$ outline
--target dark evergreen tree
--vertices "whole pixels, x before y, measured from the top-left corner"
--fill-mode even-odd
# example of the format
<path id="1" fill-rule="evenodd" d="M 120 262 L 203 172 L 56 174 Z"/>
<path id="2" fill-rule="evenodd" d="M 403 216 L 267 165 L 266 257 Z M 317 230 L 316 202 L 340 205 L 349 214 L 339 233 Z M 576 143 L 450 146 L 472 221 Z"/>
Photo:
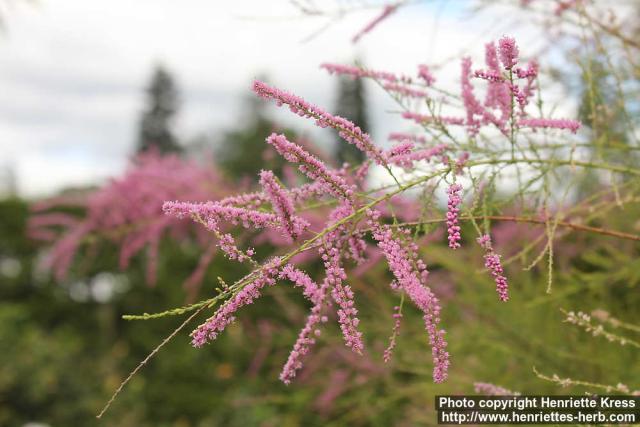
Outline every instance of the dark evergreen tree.
<path id="1" fill-rule="evenodd" d="M 163 66 L 156 66 L 149 85 L 146 90 L 147 97 L 146 106 L 141 118 L 139 126 L 139 133 L 136 151 L 143 152 L 153 149 L 161 153 L 175 152 L 182 151 L 172 131 L 173 120 L 178 108 L 178 91 L 173 77 Z"/>
<path id="2" fill-rule="evenodd" d="M 339 78 L 337 104 L 334 110 L 336 114 L 352 121 L 366 133 L 369 128 L 366 107 L 366 93 L 365 88 L 361 79 L 353 79 L 347 76 Z M 339 165 L 345 162 L 352 164 L 360 164 L 365 158 L 364 153 L 351 144 L 345 143 L 336 133 L 337 142 L 335 152 L 335 158 Z"/>

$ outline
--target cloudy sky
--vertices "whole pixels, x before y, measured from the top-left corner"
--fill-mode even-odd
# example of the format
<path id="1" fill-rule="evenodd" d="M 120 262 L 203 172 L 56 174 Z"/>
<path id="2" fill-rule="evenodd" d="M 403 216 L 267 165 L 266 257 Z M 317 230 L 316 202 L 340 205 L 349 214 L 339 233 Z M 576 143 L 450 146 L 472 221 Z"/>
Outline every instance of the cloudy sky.
<path id="1" fill-rule="evenodd" d="M 14 170 L 20 194 L 32 197 L 47 195 L 67 186 L 99 182 L 122 171 L 134 145 L 137 119 L 143 104 L 143 91 L 154 64 L 162 63 L 174 73 L 180 86 L 182 103 L 177 126 L 179 136 L 185 140 L 233 126 L 253 78 L 266 73 L 272 82 L 329 109 L 333 103 L 335 80 L 317 67 L 322 62 L 349 62 L 361 57 L 370 67 L 413 73 L 417 63 L 437 64 L 466 52 L 482 58 L 483 43 L 507 33 L 515 35 L 523 46 L 536 41 L 529 29 L 505 19 L 498 10 L 487 11 L 480 20 L 469 11 L 469 1 L 427 1 L 403 8 L 355 46 L 349 38 L 380 12 L 380 8 L 366 8 L 339 20 L 308 42 L 304 40 L 329 21 L 326 17 L 305 17 L 287 0 L 217 2 L 210 0 L 40 0 L 36 2 L 0 0 L 5 29 L 0 37 L 0 168 Z M 375 123 L 372 136 L 381 139 L 399 124 L 397 118 L 386 113 L 393 106 L 384 93 L 372 87 L 369 98 Z M 453 63 L 439 71 L 439 78 L 457 85 L 458 65 Z M 304 130 L 310 124 L 291 116 L 292 124 Z M 332 1 L 324 1 L 327 10 L 335 9 Z M 342 5 L 356 4 L 343 0 Z"/>

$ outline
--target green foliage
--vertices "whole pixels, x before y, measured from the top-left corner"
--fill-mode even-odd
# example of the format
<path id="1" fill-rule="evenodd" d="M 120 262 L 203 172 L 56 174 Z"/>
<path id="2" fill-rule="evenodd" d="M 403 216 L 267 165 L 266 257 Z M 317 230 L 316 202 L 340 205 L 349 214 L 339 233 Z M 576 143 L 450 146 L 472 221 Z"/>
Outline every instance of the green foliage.
<path id="1" fill-rule="evenodd" d="M 263 168 L 274 170 L 280 176 L 284 162 L 279 156 L 264 157 L 271 151 L 266 151 L 265 137 L 275 130 L 275 123 L 265 115 L 263 102 L 253 97 L 245 99 L 244 116 L 241 120 L 242 126 L 224 133 L 217 147 L 215 160 L 227 176 L 237 179 L 248 178 L 252 181 L 257 181 L 257 173 Z"/>
<path id="2" fill-rule="evenodd" d="M 351 280 L 356 293 L 369 352 L 361 359 L 346 350 L 334 319 L 329 322 L 297 382 L 287 387 L 276 378 L 308 310 L 307 303 L 285 282 L 271 289 L 260 302 L 242 310 L 238 323 L 228 329 L 216 342 L 202 349 L 191 349 L 186 334 L 180 334 L 134 378 L 99 424 L 109 426 L 353 426 L 432 425 L 434 420 L 433 395 L 451 393 L 471 393 L 473 381 L 490 381 L 524 393 L 583 392 L 581 387 L 563 390 L 536 377 L 531 370 L 606 384 L 624 383 L 635 389 L 640 383 L 637 348 L 622 347 L 563 323 L 560 309 L 589 311 L 601 308 L 630 323 L 640 324 L 637 263 L 639 249 L 637 243 L 581 233 L 560 242 L 556 252 L 564 254 L 555 277 L 553 294 L 545 294 L 545 266 L 526 272 L 515 262 L 506 268 L 513 288 L 508 305 L 497 301 L 491 277 L 483 270 L 481 248 L 452 253 L 444 241 L 421 244 L 423 258 L 430 262 L 431 281 L 444 303 L 443 322 L 448 332 L 453 364 L 449 383 L 438 385 L 431 382 L 430 351 L 419 312 L 407 304 L 394 360 L 386 366 L 380 358 L 393 324 L 392 308 L 399 300 L 387 290 L 391 277 L 382 264 Z M 24 237 L 27 204 L 16 199 L 0 203 L 0 259 L 15 258 L 23 265 L 18 276 L 0 278 L 0 347 L 11 350 L 0 352 L 0 425 L 18 425 L 31 420 L 57 425 L 98 425 L 94 416 L 131 369 L 183 320 L 173 317 L 149 321 L 122 321 L 122 314 L 148 312 L 184 304 L 185 294 L 178 283 L 196 264 L 193 250 L 166 242 L 161 249 L 159 281 L 155 288 L 144 286 L 144 259 L 137 260 L 126 274 L 110 273 L 128 285 L 107 301 L 73 299 L 72 288 L 80 281 L 91 289 L 99 273 L 115 272 L 116 250 L 105 245 L 90 267 L 77 268 L 68 283 L 53 284 L 35 265 L 40 250 Z M 234 279 L 246 273 L 220 258 L 215 260 L 199 298 L 209 297 L 217 275 Z M 608 219 L 612 227 L 631 230 L 639 209 L 628 206 L 613 211 Z M 496 250 L 503 251 L 522 242 L 496 241 Z M 473 229 L 463 229 L 463 236 L 472 236 Z"/>

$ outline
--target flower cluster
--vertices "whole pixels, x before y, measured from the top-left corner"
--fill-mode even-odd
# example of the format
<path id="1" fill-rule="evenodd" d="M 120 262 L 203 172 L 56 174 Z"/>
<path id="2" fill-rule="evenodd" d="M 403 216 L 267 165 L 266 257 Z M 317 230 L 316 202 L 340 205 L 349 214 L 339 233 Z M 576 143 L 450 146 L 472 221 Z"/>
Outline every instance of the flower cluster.
<path id="1" fill-rule="evenodd" d="M 500 255 L 496 254 L 493 249 L 490 236 L 485 234 L 477 239 L 478 244 L 485 250 L 484 261 L 485 259 L 485 266 L 491 273 L 494 278 L 496 285 L 496 290 L 501 301 L 508 301 L 509 297 L 508 292 L 508 283 L 506 277 L 502 274 L 504 273 L 500 258 Z"/>
<path id="2" fill-rule="evenodd" d="M 352 42 L 355 43 L 359 41 L 363 36 L 370 32 L 379 24 L 384 20 L 398 10 L 399 4 L 391 4 L 385 6 L 380 14 L 363 28 L 352 38 Z"/>
<path id="3" fill-rule="evenodd" d="M 194 296 L 203 277 L 204 272 L 212 260 L 215 253 L 215 248 L 206 230 L 186 224 L 182 221 L 163 215 L 161 207 L 164 201 L 182 197 L 201 202 L 227 196 L 226 191 L 229 187 L 215 169 L 174 155 L 162 156 L 154 151 L 134 158 L 123 177 L 113 180 L 99 190 L 87 195 L 81 195 L 72 200 L 66 199 L 56 199 L 33 206 L 34 213 L 29 224 L 30 234 L 34 237 L 54 242 L 46 261 L 52 268 L 58 280 L 65 279 L 77 254 L 84 245 L 93 245 L 103 239 L 108 240 L 120 246 L 119 266 L 123 269 L 127 268 L 132 258 L 146 249 L 147 261 L 147 280 L 150 285 L 155 283 L 156 260 L 161 239 L 166 235 L 181 239 L 192 235 L 203 251 L 196 270 L 185 280 L 184 285 L 190 295 Z M 82 218 L 58 211 L 71 203 L 73 206 L 83 208 L 85 212 Z"/>
<path id="4" fill-rule="evenodd" d="M 200 347 L 211 340 L 215 340 L 218 335 L 230 324 L 235 320 L 234 314 L 239 308 L 250 304 L 261 295 L 261 290 L 266 286 L 275 284 L 281 262 L 279 258 L 275 258 L 270 261 L 258 272 L 257 277 L 225 303 L 214 315 L 191 333 L 193 347 Z"/>
<path id="5" fill-rule="evenodd" d="M 268 85 L 259 81 L 254 81 L 253 88 L 256 94 L 263 98 L 275 100 L 278 106 L 287 105 L 292 112 L 301 116 L 314 119 L 316 124 L 320 127 L 330 127 L 336 129 L 340 137 L 349 143 L 354 145 L 373 159 L 379 164 L 385 164 L 380 149 L 376 147 L 368 134 L 364 132 L 352 122 L 339 116 L 333 115 L 299 97 Z"/>
<path id="6" fill-rule="evenodd" d="M 539 70 L 535 60 L 522 67 L 515 39 L 504 37 L 496 43 L 485 44 L 485 70 L 475 70 L 469 57 L 461 60 L 461 98 L 454 98 L 435 87 L 435 78 L 427 65 L 418 66 L 418 80 L 386 72 L 333 64 L 321 65 L 331 73 L 376 79 L 402 103 L 409 97 L 425 98 L 430 115 L 404 108 L 401 116 L 427 128 L 424 134 L 393 132 L 388 137 L 397 144 L 382 150 L 365 131 L 349 120 L 330 113 L 300 97 L 258 81 L 253 82 L 253 92 L 324 128 L 335 129 L 341 138 L 367 155 L 364 163 L 334 169 L 303 145 L 275 132 L 267 137 L 265 143 L 288 162 L 282 181 L 270 170 L 259 172 L 260 187 L 236 196 L 223 193 L 222 179 L 208 169 L 176 157 L 142 157 L 140 167 L 93 196 L 87 206 L 89 213 L 84 222 L 55 211 L 34 219 L 33 232 L 45 237 L 52 226 L 66 228 L 67 234 L 55 244 L 52 255 L 58 270 L 66 271 L 80 244 L 92 233 L 123 228 L 123 234 L 114 240 L 122 242 L 121 259 L 127 261 L 146 245 L 153 261 L 163 232 L 194 236 L 204 251 L 192 280 L 200 282 L 218 247 L 230 259 L 248 263 L 253 270 L 231 286 L 225 284 L 213 301 L 224 300 L 212 316 L 192 332 L 192 344 L 197 347 L 214 340 L 234 321 L 238 310 L 254 302 L 270 287 L 281 281 L 292 282 L 310 304 L 310 310 L 279 376 L 288 385 L 296 376 L 321 333 L 321 325 L 335 318 L 351 357 L 364 356 L 366 339 L 361 330 L 356 290 L 347 273 L 354 263 L 359 270 L 384 260 L 392 276 L 391 291 L 405 297 L 420 311 L 432 357 L 434 382 L 446 381 L 450 363 L 444 329 L 440 328 L 442 306 L 432 289 L 426 264 L 421 258 L 418 236 L 423 228 L 411 231 L 409 227 L 446 222 L 448 246 L 453 249 L 461 248 L 460 209 L 463 187 L 458 183 L 477 166 L 500 164 L 499 157 L 482 158 L 492 148 L 481 146 L 485 138 L 475 138 L 485 126 L 500 130 L 494 133 L 514 144 L 520 128 L 557 128 L 576 132 L 581 124 L 571 120 L 530 117 L 526 111 Z M 488 234 L 477 239 L 484 251 L 484 262 L 494 279 L 500 300 L 507 301 L 510 296 L 500 257 L 494 251 Z M 376 188 L 368 187 L 366 176 L 370 166 L 389 172 L 394 184 Z M 246 236 L 251 236 L 253 244 L 275 241 L 274 234 L 279 238 L 274 256 L 261 260 L 253 247 L 246 248 Z M 395 307 L 393 331 L 382 359 L 388 363 L 396 346 L 402 315 L 400 307 Z M 404 192 L 421 188 L 431 192 L 431 200 L 410 202 L 409 208 L 397 200 Z M 435 201 L 438 183 L 454 181 L 447 189 L 447 210 L 444 219 Z M 319 262 L 320 277 L 311 277 L 301 266 L 300 256 L 309 256 Z M 464 126 L 473 144 L 460 143 L 450 126 Z M 472 78 L 487 85 L 483 102 L 476 97 Z M 445 108 L 457 108 L 460 115 L 433 108 L 439 100 L 442 95 Z M 398 179 L 391 168 L 404 168 L 412 177 Z M 436 218 L 423 218 L 422 212 L 438 211 Z M 392 13 L 397 6 L 386 9 L 380 20 Z M 412 212 L 420 212 L 420 218 L 406 219 Z M 187 226 L 186 217 L 199 226 Z M 489 390 L 488 385 L 479 383 L 477 387 Z M 301 178 L 307 182 L 295 187 Z M 430 171 L 420 176 L 423 168 Z"/>
<path id="7" fill-rule="evenodd" d="M 260 174 L 260 183 L 264 190 L 281 222 L 281 226 L 285 230 L 287 235 L 294 241 L 302 231 L 300 221 L 294 218 L 294 207 L 293 202 L 284 189 L 278 184 L 272 171 L 263 171 Z"/>
<path id="8" fill-rule="evenodd" d="M 366 69 L 354 66 L 330 63 L 324 63 L 319 66 L 326 70 L 331 74 L 350 76 L 354 78 L 372 78 L 378 80 L 383 80 L 390 83 L 394 83 L 402 79 L 395 74 L 389 72 Z"/>
<path id="9" fill-rule="evenodd" d="M 448 235 L 449 247 L 453 249 L 457 249 L 461 247 L 460 242 L 461 238 L 459 222 L 459 206 L 462 200 L 460 194 L 462 186 L 458 184 L 451 184 L 447 191 L 448 195 L 448 207 L 446 215 L 446 222 Z"/>
<path id="10" fill-rule="evenodd" d="M 438 299 L 426 284 L 428 273 L 425 263 L 417 258 L 417 247 L 414 242 L 405 247 L 399 238 L 395 237 L 390 227 L 380 224 L 380 211 L 367 210 L 368 224 L 372 230 L 373 237 L 382 251 L 397 282 L 397 288 L 405 292 L 411 300 L 423 313 L 423 318 L 432 350 L 433 366 L 433 380 L 438 383 L 445 381 L 448 375 L 449 359 L 449 354 L 446 350 L 447 344 L 444 338 L 445 331 L 438 329 L 441 308 Z"/>

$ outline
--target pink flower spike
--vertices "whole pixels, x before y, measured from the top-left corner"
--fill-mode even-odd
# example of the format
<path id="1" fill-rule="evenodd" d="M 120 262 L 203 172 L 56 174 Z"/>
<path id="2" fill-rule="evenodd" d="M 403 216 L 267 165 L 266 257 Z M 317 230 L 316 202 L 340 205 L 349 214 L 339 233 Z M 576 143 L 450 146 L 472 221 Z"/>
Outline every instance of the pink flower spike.
<path id="1" fill-rule="evenodd" d="M 295 240 L 309 224 L 304 220 L 293 221 L 294 215 L 294 205 L 288 194 L 280 185 L 276 180 L 273 172 L 263 170 L 260 174 L 260 182 L 267 196 L 271 202 L 272 206 L 282 223 L 282 227 L 288 237 Z"/>
<path id="2" fill-rule="evenodd" d="M 413 144 L 409 142 L 407 143 L 402 143 L 387 152 L 389 163 L 401 167 L 408 169 L 412 167 L 415 162 L 422 161 L 428 161 L 435 157 L 440 156 L 449 149 L 449 146 L 445 144 L 439 144 L 429 148 L 425 148 L 413 151 L 412 149 Z"/>
<path id="3" fill-rule="evenodd" d="M 522 127 L 539 128 L 546 128 L 567 129 L 571 131 L 572 133 L 576 133 L 581 126 L 581 123 L 578 121 L 566 119 L 552 119 L 534 118 L 529 119 L 520 119 L 517 124 Z"/>
<path id="4" fill-rule="evenodd" d="M 448 210 L 446 215 L 446 219 L 449 247 L 453 249 L 457 249 L 461 246 L 459 242 L 461 239 L 458 215 L 459 217 L 459 206 L 462 200 L 459 192 L 462 190 L 462 186 L 457 184 L 452 184 L 448 190 Z"/>
<path id="5" fill-rule="evenodd" d="M 304 327 L 300 332 L 291 352 L 283 368 L 279 378 L 284 383 L 289 385 L 298 372 L 302 367 L 302 358 L 309 352 L 311 347 L 315 344 L 316 340 L 313 335 L 317 335 L 320 330 L 318 328 L 320 324 L 327 321 L 326 317 L 321 315 L 322 310 L 330 284 L 326 278 L 323 283 L 317 290 L 314 304 L 308 316 Z"/>
<path id="6" fill-rule="evenodd" d="M 407 133 L 394 132 L 389 134 L 388 139 L 391 141 L 397 141 L 402 142 L 409 141 L 422 143 L 426 143 L 426 139 L 424 136 L 411 134 Z"/>
<path id="7" fill-rule="evenodd" d="M 207 343 L 216 339 L 217 337 L 227 326 L 235 321 L 234 313 L 240 308 L 244 306 L 249 305 L 256 299 L 260 297 L 262 288 L 268 285 L 272 286 L 276 283 L 275 279 L 279 272 L 281 263 L 280 259 L 276 257 L 267 262 L 254 280 L 243 287 L 222 306 L 217 310 L 215 314 L 191 333 L 193 347 L 200 347 Z"/>
<path id="8" fill-rule="evenodd" d="M 493 251 L 491 240 L 489 235 L 483 235 L 477 239 L 478 244 L 485 249 L 485 253 L 484 258 L 485 262 L 485 266 L 491 273 L 496 284 L 496 290 L 501 301 L 508 301 L 509 298 L 508 293 L 508 283 L 506 277 L 503 276 L 504 271 L 500 260 L 500 256 Z"/>
<path id="9" fill-rule="evenodd" d="M 285 136 L 274 133 L 267 138 L 267 143 L 273 146 L 287 161 L 300 164 L 300 171 L 316 182 L 320 186 L 323 191 L 343 200 L 351 200 L 353 196 L 353 187 L 347 184 L 343 177 L 334 171 L 329 169 L 325 164 L 298 145 L 287 140 Z"/>
<path id="10" fill-rule="evenodd" d="M 384 89 L 402 96 L 416 98 L 424 98 L 429 97 L 427 93 L 421 90 L 412 88 L 408 86 L 395 83 L 387 83 L 383 85 Z"/>
<path id="11" fill-rule="evenodd" d="M 358 329 L 359 320 L 357 317 L 358 312 L 353 301 L 354 296 L 350 286 L 343 283 L 346 278 L 346 274 L 340 263 L 340 252 L 338 248 L 332 247 L 324 249 L 323 258 L 326 258 L 325 263 L 327 281 L 333 286 L 331 294 L 338 307 L 338 320 L 342 331 L 346 346 L 350 348 L 357 354 L 362 354 L 364 347 L 362 340 L 362 334 Z"/>
<path id="12" fill-rule="evenodd" d="M 384 80 L 391 83 L 394 83 L 402 79 L 392 73 L 384 71 L 371 70 L 349 65 L 328 63 L 324 63 L 319 66 L 326 70 L 331 74 L 346 75 L 355 78 L 372 78 L 378 80 Z"/>
<path id="13" fill-rule="evenodd" d="M 311 104 L 299 97 L 268 85 L 259 81 L 254 81 L 253 90 L 257 95 L 266 99 L 271 99 L 275 100 L 278 106 L 286 104 L 292 112 L 303 117 L 314 119 L 316 125 L 322 128 L 330 127 L 338 131 L 338 135 L 347 142 L 354 145 L 366 154 L 380 165 L 384 165 L 384 160 L 380 149 L 376 147 L 368 134 L 364 132 L 352 122 L 339 116 L 335 116 L 328 113 L 319 107 Z"/>
<path id="14" fill-rule="evenodd" d="M 519 51 L 514 38 L 505 36 L 500 39 L 498 43 L 499 49 L 500 59 L 505 69 L 510 70 L 517 64 L 518 60 Z"/>
<path id="15" fill-rule="evenodd" d="M 317 303 L 320 298 L 319 294 L 320 290 L 319 286 L 303 271 L 295 268 L 291 264 L 287 264 L 282 269 L 279 275 L 280 278 L 286 278 L 294 283 L 297 287 L 302 287 L 304 296 L 312 302 Z"/>
<path id="16" fill-rule="evenodd" d="M 466 119 L 465 124 L 469 135 L 474 136 L 478 134 L 482 121 L 481 121 L 485 116 L 485 110 L 476 97 L 475 98 L 473 87 L 470 81 L 472 63 L 470 58 L 466 57 L 462 59 L 461 66 L 461 84 L 462 98 L 466 113 Z"/>
<path id="17" fill-rule="evenodd" d="M 397 287 L 402 289 L 416 306 L 424 313 L 423 318 L 432 350 L 433 368 L 433 378 L 436 383 L 444 382 L 448 376 L 449 354 L 446 350 L 447 344 L 444 338 L 446 332 L 438 328 L 441 307 L 437 298 L 424 282 L 427 276 L 427 271 L 423 263 L 416 259 L 417 270 L 414 265 L 415 256 L 412 256 L 402 244 L 400 239 L 394 237 L 392 229 L 387 225 L 383 225 L 379 222 L 380 212 L 376 210 L 368 210 L 367 215 L 368 219 L 367 224 L 372 230 L 373 238 L 378 242 L 378 246 L 383 253 L 394 276 Z M 412 250 L 415 254 L 415 246 Z"/>
<path id="18" fill-rule="evenodd" d="M 418 76 L 425 82 L 427 86 L 432 86 L 435 82 L 435 78 L 432 74 L 428 66 L 423 64 L 419 64 L 421 65 L 418 65 Z"/>
<path id="19" fill-rule="evenodd" d="M 381 14 L 374 19 L 362 29 L 352 38 L 352 43 L 357 43 L 363 36 L 371 31 L 381 22 L 387 18 L 397 10 L 400 4 L 393 4 L 391 5 L 386 5 L 383 10 Z"/>
<path id="20" fill-rule="evenodd" d="M 464 125 L 464 119 L 460 117 L 440 116 L 436 116 L 424 115 L 408 111 L 402 112 L 402 117 L 406 119 L 414 120 L 415 122 L 420 124 L 437 123 L 453 125 Z"/>

